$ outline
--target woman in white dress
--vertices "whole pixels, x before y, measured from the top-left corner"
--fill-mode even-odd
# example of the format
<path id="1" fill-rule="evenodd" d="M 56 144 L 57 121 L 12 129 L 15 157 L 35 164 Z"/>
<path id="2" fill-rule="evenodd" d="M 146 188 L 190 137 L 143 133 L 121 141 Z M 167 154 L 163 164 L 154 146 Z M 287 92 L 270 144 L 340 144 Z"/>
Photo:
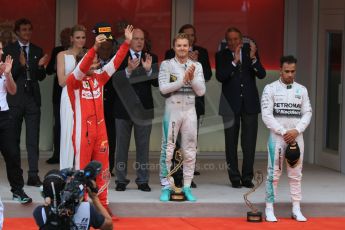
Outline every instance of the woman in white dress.
<path id="1" fill-rule="evenodd" d="M 60 154 L 60 169 L 69 168 L 73 168 L 74 152 L 72 139 L 73 127 L 73 113 L 67 91 L 66 80 L 69 75 L 74 69 L 76 65 L 76 57 L 82 50 L 85 45 L 86 41 L 86 28 L 81 25 L 76 25 L 72 27 L 71 36 L 71 46 L 68 50 L 60 52 L 57 57 L 57 73 L 59 84 L 63 88 L 61 96 L 60 114 L 61 124 Z"/>

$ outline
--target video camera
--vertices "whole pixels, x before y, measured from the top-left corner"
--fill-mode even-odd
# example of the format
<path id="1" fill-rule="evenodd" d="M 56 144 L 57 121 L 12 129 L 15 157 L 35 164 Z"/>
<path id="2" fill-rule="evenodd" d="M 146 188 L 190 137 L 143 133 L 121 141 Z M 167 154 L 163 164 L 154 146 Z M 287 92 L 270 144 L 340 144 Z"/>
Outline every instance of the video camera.
<path id="1" fill-rule="evenodd" d="M 98 193 L 98 189 L 93 185 L 93 181 L 100 172 L 102 166 L 100 162 L 96 161 L 92 161 L 82 170 L 74 170 L 70 168 L 64 169 L 60 171 L 55 170 L 58 174 L 47 174 L 43 182 L 43 196 L 52 198 L 52 202 L 46 209 L 47 220 L 44 229 L 71 229 L 73 225 L 72 218 L 76 211 L 76 209 L 80 203 L 84 198 L 85 190 L 88 186 L 92 192 Z M 59 191 L 57 186 L 53 185 L 61 182 L 65 182 L 62 190 Z"/>
<path id="2" fill-rule="evenodd" d="M 92 180 L 95 180 L 100 171 L 102 166 L 100 162 L 92 161 L 82 170 L 65 169 L 61 170 L 62 176 L 68 180 L 65 187 L 61 193 L 61 203 L 58 205 L 57 210 L 59 215 L 62 216 L 66 215 L 69 216 L 73 215 L 75 213 L 75 209 L 78 205 L 83 199 L 86 187 L 89 187 L 91 191 L 96 193 L 98 192 L 97 188 L 92 185 Z M 71 179 L 68 181 L 69 177 Z"/>

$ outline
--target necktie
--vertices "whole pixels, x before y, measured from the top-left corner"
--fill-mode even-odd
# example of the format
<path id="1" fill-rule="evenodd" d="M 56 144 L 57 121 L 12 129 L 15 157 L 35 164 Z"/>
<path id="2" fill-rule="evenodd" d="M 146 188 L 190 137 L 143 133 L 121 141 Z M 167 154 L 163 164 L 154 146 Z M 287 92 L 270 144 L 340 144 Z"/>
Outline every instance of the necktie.
<path id="1" fill-rule="evenodd" d="M 136 53 L 135 51 L 134 55 L 137 56 L 135 57 L 139 59 L 140 57 L 139 53 Z"/>
<path id="2" fill-rule="evenodd" d="M 23 45 L 25 46 L 22 46 L 22 50 L 23 50 L 26 61 L 28 60 L 28 55 L 26 50 L 27 46 Z"/>
<path id="3" fill-rule="evenodd" d="M 26 48 L 29 46 L 24 46 L 26 45 L 22 46 L 22 48 L 26 62 L 26 80 L 31 80 L 29 69 L 28 60 L 28 54 Z"/>

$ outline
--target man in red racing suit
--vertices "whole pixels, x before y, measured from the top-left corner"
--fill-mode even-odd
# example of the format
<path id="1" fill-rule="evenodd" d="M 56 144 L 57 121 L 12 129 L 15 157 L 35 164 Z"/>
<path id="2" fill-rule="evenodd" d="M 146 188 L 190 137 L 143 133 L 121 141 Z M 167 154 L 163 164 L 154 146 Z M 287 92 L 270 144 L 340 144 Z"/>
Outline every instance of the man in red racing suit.
<path id="1" fill-rule="evenodd" d="M 92 159 L 102 163 L 101 173 L 97 176 L 96 181 L 99 191 L 98 196 L 103 206 L 108 210 L 107 187 L 107 183 L 109 179 L 108 140 L 104 118 L 103 99 L 103 87 L 120 65 L 127 54 L 132 36 L 133 26 L 128 26 L 125 31 L 126 39 L 112 60 L 100 70 L 93 70 L 99 65 L 96 53 L 98 49 L 107 38 L 105 34 L 101 34 L 96 37 L 94 46 L 88 51 L 68 78 L 66 82 L 68 93 L 74 114 L 74 119 L 73 140 L 75 155 L 75 170 L 83 169 Z"/>

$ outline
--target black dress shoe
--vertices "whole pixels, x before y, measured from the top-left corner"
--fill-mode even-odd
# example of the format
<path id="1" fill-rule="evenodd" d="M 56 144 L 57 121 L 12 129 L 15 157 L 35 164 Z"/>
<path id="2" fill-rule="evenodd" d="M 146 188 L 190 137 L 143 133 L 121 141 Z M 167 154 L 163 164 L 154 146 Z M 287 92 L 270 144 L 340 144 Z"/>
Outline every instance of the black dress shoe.
<path id="1" fill-rule="evenodd" d="M 22 204 L 27 204 L 32 203 L 32 198 L 31 198 L 22 190 L 17 190 L 19 191 L 14 191 L 13 194 L 13 200 L 17 201 Z"/>
<path id="2" fill-rule="evenodd" d="M 146 192 L 150 192 L 151 190 L 151 189 L 147 183 L 142 183 L 144 184 L 139 184 L 138 186 L 138 190 L 140 190 Z"/>
<path id="3" fill-rule="evenodd" d="M 52 157 L 50 158 L 45 162 L 48 164 L 59 164 L 60 162 L 60 160 L 58 158 Z"/>
<path id="4" fill-rule="evenodd" d="M 232 181 L 234 182 L 230 182 L 232 183 L 232 187 L 235 188 L 241 188 L 242 187 L 240 181 Z"/>
<path id="5" fill-rule="evenodd" d="M 242 186 L 243 186 L 247 188 L 253 188 L 254 186 L 254 184 L 250 181 L 244 181 L 242 182 Z"/>
<path id="6" fill-rule="evenodd" d="M 30 176 L 29 178 L 28 176 L 27 184 L 28 186 L 32 186 L 39 187 L 43 184 L 42 183 L 39 177 L 40 176 Z"/>
<path id="7" fill-rule="evenodd" d="M 200 175 L 200 172 L 198 171 L 194 171 L 194 175 Z"/>
<path id="8" fill-rule="evenodd" d="M 126 189 L 126 187 L 127 185 L 123 183 L 118 183 L 116 186 L 115 190 L 118 191 L 125 191 Z"/>
<path id="9" fill-rule="evenodd" d="M 197 186 L 194 182 L 193 180 L 191 183 L 191 187 L 193 188 L 197 188 Z"/>

